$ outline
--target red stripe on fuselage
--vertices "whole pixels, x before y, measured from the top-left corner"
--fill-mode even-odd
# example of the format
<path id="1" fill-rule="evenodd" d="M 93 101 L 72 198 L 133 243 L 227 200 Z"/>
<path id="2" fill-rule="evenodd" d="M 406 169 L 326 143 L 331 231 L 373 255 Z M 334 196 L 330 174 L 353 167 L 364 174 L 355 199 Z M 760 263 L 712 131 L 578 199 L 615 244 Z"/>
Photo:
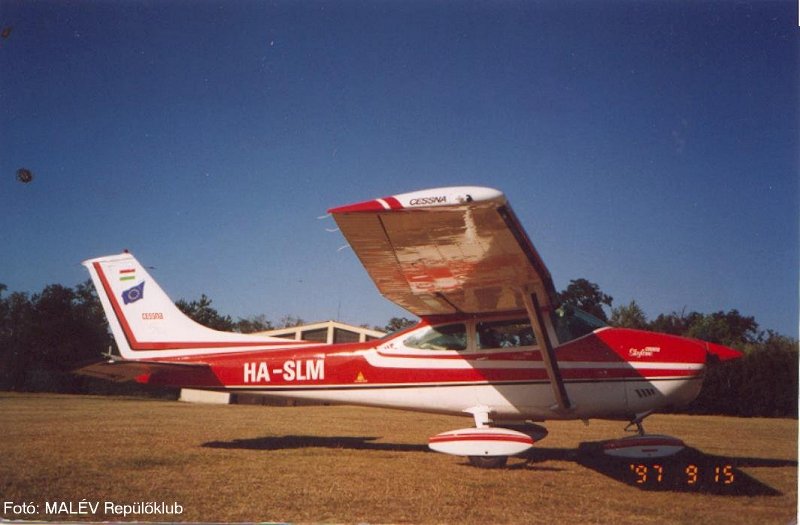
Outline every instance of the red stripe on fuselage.
<path id="1" fill-rule="evenodd" d="M 544 368 L 522 368 L 518 369 L 486 368 L 432 369 L 414 368 L 410 363 L 408 368 L 385 368 L 371 365 L 364 357 L 341 345 L 287 350 L 276 349 L 271 351 L 199 356 L 195 358 L 209 365 L 222 384 L 229 387 L 296 389 L 345 387 L 350 388 L 386 388 L 414 385 L 423 386 L 427 385 L 442 386 L 451 383 L 455 385 L 509 383 L 548 383 L 549 379 Z M 703 369 L 663 369 L 603 368 L 599 362 L 596 368 L 561 369 L 566 383 L 607 382 L 691 380 L 702 378 Z M 269 373 L 269 379 L 244 382 L 244 366 L 259 367 L 263 361 Z M 308 375 L 308 370 L 313 366 L 324 367 L 324 377 L 304 380 L 298 377 L 303 374 Z M 282 373 L 289 368 L 294 376 L 288 379 Z M 317 365 L 315 361 L 322 361 L 323 365 Z M 171 361 L 182 361 L 174 357 Z"/>
<path id="2" fill-rule="evenodd" d="M 212 366 L 225 385 L 251 387 L 309 387 L 320 386 L 369 388 L 370 383 L 385 389 L 395 384 L 399 386 L 449 383 L 460 384 L 478 384 L 512 382 L 549 382 L 545 367 L 505 368 L 424 368 L 422 364 L 415 366 L 416 359 L 408 359 L 408 365 L 401 368 L 372 364 L 358 348 L 371 352 L 368 342 L 355 345 L 338 345 L 266 352 L 257 352 L 240 355 L 209 356 L 203 361 Z M 684 369 L 678 365 L 665 369 L 659 368 L 609 367 L 599 362 L 589 368 L 562 368 L 563 379 L 568 383 L 679 380 L 689 380 L 702 377 L 703 368 Z M 306 369 L 312 366 L 324 366 L 324 378 L 304 381 L 298 381 L 296 377 L 286 381 L 280 372 L 288 361 L 294 369 Z M 269 372 L 269 379 L 244 382 L 244 366 L 260 366 L 263 361 Z M 315 361 L 323 361 L 324 365 L 308 364 Z"/>

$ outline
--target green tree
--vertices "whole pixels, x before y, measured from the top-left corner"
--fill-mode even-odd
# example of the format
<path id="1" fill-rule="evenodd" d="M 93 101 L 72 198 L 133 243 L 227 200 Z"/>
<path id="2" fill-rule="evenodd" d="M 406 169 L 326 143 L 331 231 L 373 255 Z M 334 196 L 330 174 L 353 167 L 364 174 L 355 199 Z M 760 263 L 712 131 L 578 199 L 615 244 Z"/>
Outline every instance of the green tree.
<path id="1" fill-rule="evenodd" d="M 248 318 L 239 318 L 234 327 L 235 331 L 242 333 L 248 333 L 261 332 L 273 329 L 272 323 L 267 319 L 265 315 L 261 314 L 260 315 L 252 316 Z"/>
<path id="2" fill-rule="evenodd" d="M 182 299 L 175 303 L 180 310 L 196 322 L 212 329 L 224 331 L 233 331 L 235 325 L 230 316 L 226 315 L 221 315 L 216 309 L 211 306 L 212 300 L 203 293 L 199 300 L 195 300 L 188 302 Z"/>
<path id="3" fill-rule="evenodd" d="M 758 324 L 753 317 L 742 316 L 736 309 L 725 312 L 721 311 L 706 315 L 700 314 L 694 315 L 684 335 L 695 338 L 728 346 L 742 347 L 744 345 L 758 341 L 761 337 L 758 328 Z"/>
<path id="4" fill-rule="evenodd" d="M 695 413 L 771 417 L 797 417 L 798 405 L 798 341 L 768 330 L 762 341 L 745 344 L 743 358 L 721 363 L 710 363 L 706 375 L 702 391 L 696 400 L 686 410 Z"/>
<path id="5" fill-rule="evenodd" d="M 698 312 L 661 314 L 649 325 L 649 330 L 699 339 L 729 346 L 740 348 L 747 344 L 759 341 L 763 335 L 759 330 L 758 324 L 753 317 L 742 316 L 735 308 L 727 312 L 721 311 L 710 314 L 703 314 Z"/>
<path id="6" fill-rule="evenodd" d="M 8 298 L 2 298 L 2 308 L 0 308 L 0 320 L 2 324 L 0 331 L 0 388 L 12 390 L 24 390 L 27 370 L 32 357 L 30 350 L 32 346 L 30 339 L 34 331 L 32 326 L 33 316 L 33 309 L 30 299 L 26 293 L 12 292 Z"/>
<path id="7" fill-rule="evenodd" d="M 627 306 L 620 306 L 612 309 L 612 314 L 609 322 L 612 326 L 637 329 L 648 329 L 648 323 L 644 312 L 633 299 Z"/>
<path id="8" fill-rule="evenodd" d="M 73 392 L 79 390 L 81 381 L 69 372 L 83 362 L 98 355 L 108 346 L 110 339 L 100 305 L 91 285 L 87 282 L 73 289 L 60 285 L 50 285 L 31 297 L 22 293 L 13 293 L 7 298 L 0 297 L 0 387 L 15 390 L 36 390 Z"/>
<path id="9" fill-rule="evenodd" d="M 694 311 L 687 314 L 684 312 L 679 313 L 674 311 L 669 314 L 661 314 L 654 320 L 650 323 L 649 328 L 652 331 L 670 334 L 674 335 L 687 336 L 690 327 L 700 322 L 705 315 Z"/>
<path id="10" fill-rule="evenodd" d="M 278 323 L 277 328 L 288 328 L 298 326 L 305 324 L 304 320 L 298 316 L 287 314 L 282 317 Z"/>
<path id="11" fill-rule="evenodd" d="M 97 299 L 89 289 L 87 283 L 76 290 L 60 285 L 49 285 L 39 294 L 32 296 L 34 333 L 31 339 L 33 344 L 30 350 L 33 355 L 33 366 L 28 369 L 27 387 L 37 390 L 74 391 L 78 384 L 78 379 L 68 373 L 82 362 L 97 356 L 108 346 L 109 338 L 105 323 Z"/>
<path id="12" fill-rule="evenodd" d="M 389 321 L 383 328 L 376 328 L 389 334 L 405 329 L 411 326 L 413 326 L 418 323 L 411 319 L 404 317 L 392 317 Z"/>
<path id="13" fill-rule="evenodd" d="M 6 329 L 7 321 L 7 316 L 8 314 L 6 301 L 3 295 L 7 290 L 7 285 L 0 283 L 0 338 L 2 338 L 3 330 Z"/>
<path id="14" fill-rule="evenodd" d="M 562 305 L 571 305 L 580 309 L 604 321 L 609 321 L 603 306 L 611 308 L 613 300 L 611 296 L 602 292 L 597 284 L 591 282 L 582 278 L 580 279 L 571 280 L 567 288 L 559 293 L 557 297 L 558 303 Z"/>

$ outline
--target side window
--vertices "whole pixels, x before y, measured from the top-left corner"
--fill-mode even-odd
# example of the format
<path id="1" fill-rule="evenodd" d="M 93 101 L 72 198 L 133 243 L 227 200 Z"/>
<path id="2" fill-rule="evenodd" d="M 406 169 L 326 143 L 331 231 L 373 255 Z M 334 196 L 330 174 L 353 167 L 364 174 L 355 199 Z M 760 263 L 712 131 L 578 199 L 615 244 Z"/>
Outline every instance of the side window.
<path id="1" fill-rule="evenodd" d="M 467 349 L 467 341 L 466 326 L 463 324 L 452 324 L 440 326 L 429 327 L 425 330 L 414 334 L 406 338 L 403 342 L 406 347 L 427 350 L 457 350 L 461 351 Z"/>
<path id="2" fill-rule="evenodd" d="M 478 348 L 483 349 L 508 348 L 512 348 L 528 346 L 532 346 L 536 344 L 535 336 L 528 320 L 522 319 L 511 320 L 484 322 L 478 323 L 476 328 Z"/>

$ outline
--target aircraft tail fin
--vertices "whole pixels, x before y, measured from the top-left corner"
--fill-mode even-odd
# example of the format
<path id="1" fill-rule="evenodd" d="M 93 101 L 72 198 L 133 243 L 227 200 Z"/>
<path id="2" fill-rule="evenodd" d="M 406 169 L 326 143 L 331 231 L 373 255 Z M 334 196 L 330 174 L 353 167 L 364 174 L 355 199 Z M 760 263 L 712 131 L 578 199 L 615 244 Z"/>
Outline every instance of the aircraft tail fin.
<path id="1" fill-rule="evenodd" d="M 181 312 L 141 264 L 128 252 L 120 254 L 96 258 L 82 262 L 91 276 L 122 358 L 130 360 L 201 355 L 252 350 L 263 350 L 278 346 L 284 348 L 303 343 L 273 337 L 216 331 L 197 323 Z"/>

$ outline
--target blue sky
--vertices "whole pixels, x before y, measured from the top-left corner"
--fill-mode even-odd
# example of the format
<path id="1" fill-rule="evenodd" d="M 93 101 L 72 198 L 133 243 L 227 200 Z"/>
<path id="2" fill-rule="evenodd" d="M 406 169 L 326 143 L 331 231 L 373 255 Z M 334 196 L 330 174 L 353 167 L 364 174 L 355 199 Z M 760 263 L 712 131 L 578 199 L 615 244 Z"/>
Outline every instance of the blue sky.
<path id="1" fill-rule="evenodd" d="M 14 291 L 37 292 L 50 283 L 74 285 L 88 278 L 79 261 L 130 248 L 174 299 L 209 295 L 220 312 L 236 317 L 264 314 L 274 321 L 289 313 L 311 321 L 338 318 L 349 323 L 379 325 L 405 312 L 380 297 L 354 255 L 329 219 L 318 219 L 329 207 L 423 188 L 452 185 L 486 185 L 504 191 L 552 273 L 558 290 L 581 276 L 595 282 L 620 305 L 635 299 L 651 318 L 662 312 L 738 310 L 767 328 L 798 335 L 798 35 L 796 3 L 674 2 L 214 2 L 210 1 L 44 2 L 4 0 L 0 5 L 0 25 L 13 29 L 0 43 L 0 207 L 0 281 Z M 25 186 L 14 179 L 17 168 L 29 168 L 36 178 Z"/>

